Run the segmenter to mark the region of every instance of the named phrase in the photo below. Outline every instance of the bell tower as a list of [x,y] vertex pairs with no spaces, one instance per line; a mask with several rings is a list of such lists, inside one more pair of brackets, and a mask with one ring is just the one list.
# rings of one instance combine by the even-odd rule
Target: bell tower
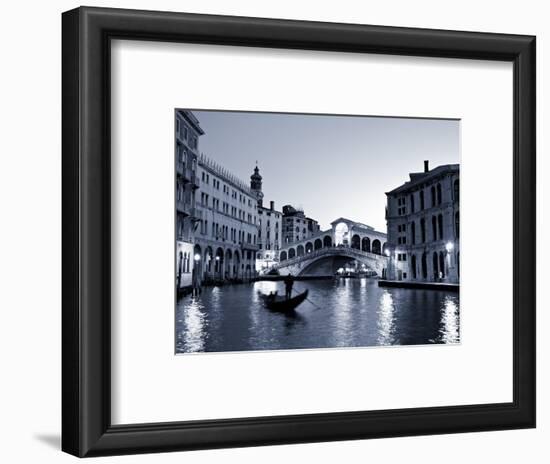
[[258,206],[263,206],[263,202],[262,181],[262,177],[259,173],[259,169],[256,163],[254,171],[250,178],[251,179],[250,183],[250,187],[253,192],[256,196],[258,204]]

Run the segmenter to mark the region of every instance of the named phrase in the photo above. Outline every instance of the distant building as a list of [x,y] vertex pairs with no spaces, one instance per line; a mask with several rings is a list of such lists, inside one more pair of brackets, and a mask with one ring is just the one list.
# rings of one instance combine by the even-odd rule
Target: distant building
[[300,242],[316,235],[320,232],[320,228],[318,222],[312,218],[306,217],[304,211],[296,208],[291,205],[285,205],[282,212],[283,218],[282,229],[283,239],[282,243],[285,247],[294,242]]
[[282,213],[275,210],[275,206],[274,201],[270,201],[270,207],[268,208],[263,206],[262,176],[260,175],[258,166],[256,166],[253,173],[250,178],[250,187],[256,196],[258,207],[258,251],[256,257],[256,270],[259,272],[266,271],[274,264],[278,261],[278,254],[281,247],[282,237]]
[[386,213],[388,240],[387,253],[390,257],[386,278],[392,280],[458,283],[460,274],[459,211],[459,165],[455,164],[438,166],[430,171],[428,161],[424,161],[424,172],[410,174],[410,180],[402,185],[387,193],[387,206]]
[[200,220],[196,228],[194,254],[200,269],[201,280],[224,280],[248,278],[255,276],[255,263],[258,246],[258,208],[256,195],[246,184],[221,166],[202,154],[198,159],[197,175],[200,180],[196,196],[196,207]]
[[205,133],[201,128],[198,121],[190,111],[178,110],[175,113],[176,201],[176,287],[180,289],[191,285],[193,268],[193,246],[195,225],[200,219],[195,208],[195,197],[198,186],[197,175],[197,162],[199,137]]

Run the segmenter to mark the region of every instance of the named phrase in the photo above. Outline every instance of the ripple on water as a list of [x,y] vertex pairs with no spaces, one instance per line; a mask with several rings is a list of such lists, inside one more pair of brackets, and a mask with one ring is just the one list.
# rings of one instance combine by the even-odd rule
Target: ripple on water
[[176,314],[176,349],[177,353],[265,350],[312,348],[355,347],[443,343],[460,343],[460,316],[458,295],[441,291],[379,288],[375,279],[336,279],[315,281],[300,281],[295,283],[295,292],[301,292],[309,288],[308,299],[298,307],[295,315],[290,316],[266,310],[257,292],[267,293],[275,291],[284,296],[284,284],[280,282],[266,282],[210,288],[205,288],[198,298],[185,297],[179,301]]

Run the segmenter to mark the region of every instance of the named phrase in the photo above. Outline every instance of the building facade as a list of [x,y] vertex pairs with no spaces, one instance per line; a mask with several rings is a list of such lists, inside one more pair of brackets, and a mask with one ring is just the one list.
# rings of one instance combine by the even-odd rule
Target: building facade
[[424,161],[424,172],[410,173],[410,179],[402,185],[387,193],[387,204],[386,213],[388,240],[388,247],[386,252],[390,258],[386,277],[391,280],[434,282],[459,283],[460,273],[460,230],[459,211],[460,201],[459,164],[443,165],[430,170],[428,161]]
[[266,272],[270,269],[272,265],[278,262],[278,256],[282,241],[282,213],[275,210],[275,205],[274,201],[270,201],[270,208],[264,207],[263,202],[264,195],[262,189],[262,176],[260,175],[258,166],[256,166],[250,179],[250,188],[257,198],[258,212],[258,250],[256,258],[256,272]]
[[285,247],[293,243],[302,241],[312,237],[320,232],[320,227],[317,221],[311,218],[305,216],[304,211],[296,208],[291,205],[284,205],[282,212],[283,221],[282,224],[282,232],[283,236],[282,243]]
[[195,193],[195,205],[199,219],[194,232],[194,261],[201,282],[208,281],[233,280],[253,277],[255,273],[256,252],[258,251],[258,208],[256,196],[246,184],[221,166],[202,154],[197,161],[197,176],[199,180],[199,187]]
[[181,289],[191,285],[193,272],[194,232],[195,227],[200,218],[195,207],[196,192],[199,187],[197,175],[197,166],[199,137],[205,133],[201,128],[199,122],[190,111],[176,110],[175,115],[175,143],[176,191],[176,288]]

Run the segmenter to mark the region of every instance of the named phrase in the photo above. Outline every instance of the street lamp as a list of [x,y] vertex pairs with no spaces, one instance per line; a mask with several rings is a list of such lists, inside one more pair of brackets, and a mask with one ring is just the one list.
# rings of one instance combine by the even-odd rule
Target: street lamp
[[194,255],[194,261],[196,262],[200,261],[201,258],[200,253],[199,255],[198,253]]
[[447,242],[447,244],[445,246],[446,249],[449,254],[452,250],[453,250],[454,246],[452,242]]
[[390,255],[390,250],[388,249],[385,250],[385,255],[389,257]]

